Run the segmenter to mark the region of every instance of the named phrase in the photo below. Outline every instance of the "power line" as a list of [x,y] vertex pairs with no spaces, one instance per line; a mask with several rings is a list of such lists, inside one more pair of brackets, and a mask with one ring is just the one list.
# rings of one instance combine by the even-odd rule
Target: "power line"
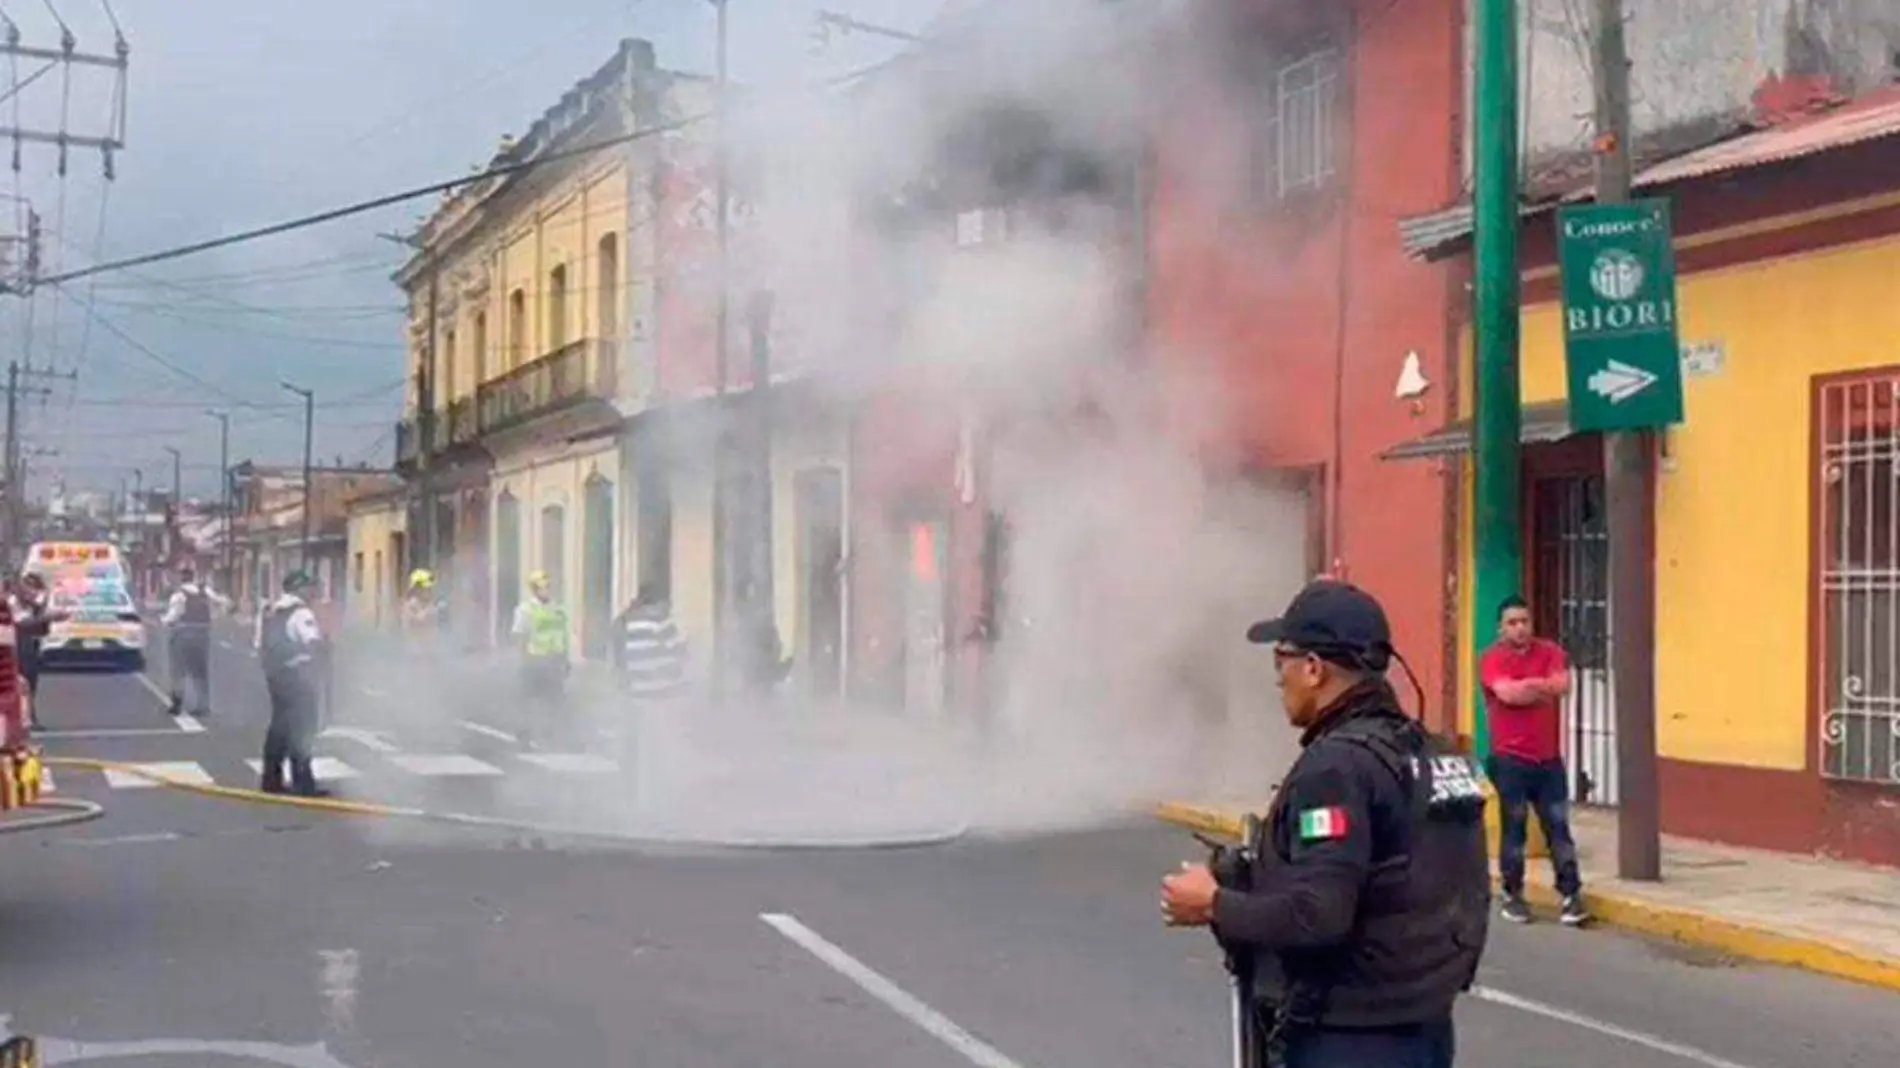
[[706,119],[702,114],[637,130],[522,161],[494,166],[476,173],[407,190],[230,235],[91,266],[32,281],[36,285],[58,285],[89,276],[176,259],[338,220],[493,179],[523,172],[557,162],[577,158],[644,139],[682,130]]

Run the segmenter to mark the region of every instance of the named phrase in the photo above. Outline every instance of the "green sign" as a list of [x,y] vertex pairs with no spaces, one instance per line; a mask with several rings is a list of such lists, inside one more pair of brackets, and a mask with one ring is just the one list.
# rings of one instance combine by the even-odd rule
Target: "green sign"
[[1658,428],[1682,422],[1684,414],[1680,343],[1678,339],[1676,281],[1668,201],[1655,199],[1621,204],[1576,206],[1560,210],[1557,223],[1563,303],[1571,428],[1577,431],[1612,431]]

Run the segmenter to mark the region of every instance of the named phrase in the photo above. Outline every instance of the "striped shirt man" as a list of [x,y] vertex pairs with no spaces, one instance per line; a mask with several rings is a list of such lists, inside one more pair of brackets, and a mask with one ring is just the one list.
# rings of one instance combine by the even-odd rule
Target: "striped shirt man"
[[638,699],[658,701],[681,696],[687,688],[685,639],[662,602],[637,602],[616,620],[618,640],[615,650],[615,664],[623,691]]

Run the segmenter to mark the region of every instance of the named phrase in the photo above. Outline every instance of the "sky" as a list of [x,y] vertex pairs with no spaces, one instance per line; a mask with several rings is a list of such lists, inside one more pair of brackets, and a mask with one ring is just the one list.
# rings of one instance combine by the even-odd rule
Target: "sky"
[[[0,196],[22,198],[42,220],[42,275],[211,238],[467,173],[490,158],[502,135],[521,132],[574,83],[608,59],[624,36],[652,39],[664,67],[710,71],[714,56],[713,7],[705,0],[335,0],[0,0],[26,46],[57,47],[63,22],[83,52],[111,53],[115,18],[130,48],[124,114],[126,144],[107,183],[98,153],[73,147],[63,179],[53,144],[22,144],[17,174],[0,168]],[[314,451],[319,461],[390,466],[405,377],[402,295],[389,278],[404,249],[378,235],[410,231],[435,200],[429,198],[335,223],[0,300],[0,344],[9,359],[50,373],[22,377],[21,426],[36,498],[59,480],[69,489],[170,488],[176,447],[187,495],[216,493],[220,427],[208,408],[229,412],[231,462],[296,463],[302,455],[302,402],[283,382],[316,391]],[[885,58],[899,42],[856,33],[817,47],[813,18],[821,8],[909,32],[923,29],[944,0],[730,0],[733,77],[755,83],[816,81]],[[111,71],[56,68],[33,80],[38,61],[0,59],[0,86],[17,87],[0,105],[0,125],[96,137],[113,120]],[[26,210],[18,199],[0,205],[0,237],[24,232]]]

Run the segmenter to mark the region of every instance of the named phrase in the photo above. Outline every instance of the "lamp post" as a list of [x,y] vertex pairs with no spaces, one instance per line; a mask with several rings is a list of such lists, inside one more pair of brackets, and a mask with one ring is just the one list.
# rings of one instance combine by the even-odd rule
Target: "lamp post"
[[172,485],[170,507],[170,519],[166,533],[168,566],[176,565],[179,547],[178,529],[182,514],[182,452],[179,448],[167,445],[163,449],[172,456],[174,477]]
[[309,545],[311,534],[312,470],[314,407],[314,391],[297,386],[288,382],[281,382],[284,389],[303,398],[305,409],[302,475],[301,536],[299,555],[299,569],[308,575],[309,561]]
[[220,422],[220,511],[222,526],[222,573],[219,580],[220,588],[228,592],[234,588],[233,562],[234,534],[234,518],[232,514],[230,493],[231,483],[229,464],[229,413],[209,409],[206,414]]

